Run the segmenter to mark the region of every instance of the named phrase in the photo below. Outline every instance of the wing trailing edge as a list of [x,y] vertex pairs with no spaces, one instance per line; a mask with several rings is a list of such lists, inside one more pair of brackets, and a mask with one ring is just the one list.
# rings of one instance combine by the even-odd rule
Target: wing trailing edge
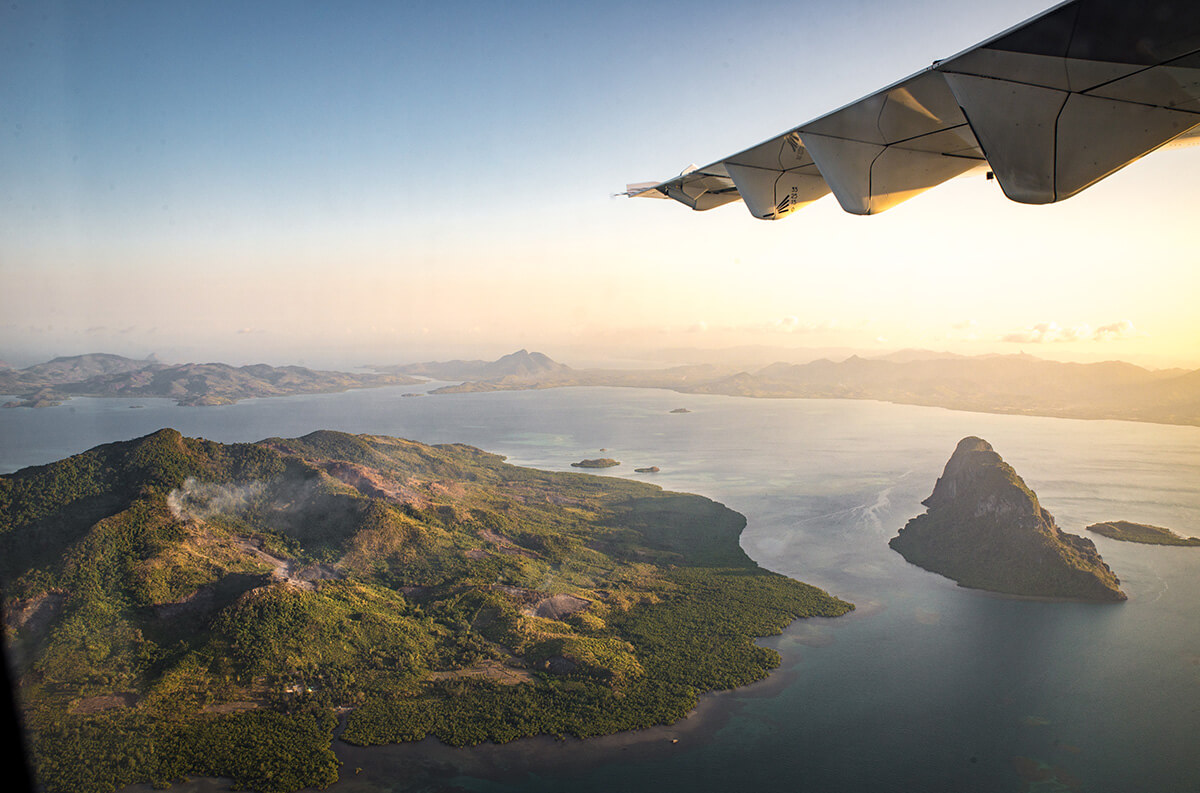
[[662,182],[628,185],[626,196],[672,198],[698,211],[742,200],[755,218],[778,220],[831,192],[846,212],[865,216],[882,212],[951,178],[983,170],[993,175],[1008,198],[1022,203],[1041,204],[1064,200],[1160,147],[1200,143],[1200,3],[1195,0],[1069,0],[992,38],[879,91],[737,154]]

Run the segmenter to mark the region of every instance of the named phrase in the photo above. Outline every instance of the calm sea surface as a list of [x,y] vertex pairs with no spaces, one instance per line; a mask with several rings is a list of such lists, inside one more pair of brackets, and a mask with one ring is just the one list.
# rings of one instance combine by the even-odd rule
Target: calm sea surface
[[[223,407],[179,408],[165,400],[76,399],[58,408],[0,410],[0,472],[51,461],[104,442],[129,439],[169,425],[187,434],[225,442],[300,435],[321,428],[401,436],[427,442],[464,442],[509,456],[510,462],[556,470],[604,450],[623,464],[603,475],[631,476],[719,500],[749,518],[741,545],[762,565],[827,589],[859,606],[847,618],[796,622],[784,635],[764,641],[782,653],[784,665],[762,684],[706,697],[695,715],[673,726],[588,741],[538,739],[458,751],[429,740],[416,745],[362,749],[337,744],[344,766],[338,791],[695,791],[1025,791],[1200,792],[1200,549],[1141,546],[1092,536],[1131,599],[1121,606],[1043,602],[988,596],[912,566],[887,547],[887,541],[921,506],[958,440],[967,435],[983,436],[1020,473],[1065,530],[1079,533],[1092,521],[1124,519],[1166,526],[1188,535],[1200,535],[1200,428],[989,415],[859,401],[756,400],[633,389],[576,389],[402,398],[408,387],[253,401]],[[633,467],[660,466],[657,476],[635,475]],[[191,789],[216,791],[219,783],[201,780]]]

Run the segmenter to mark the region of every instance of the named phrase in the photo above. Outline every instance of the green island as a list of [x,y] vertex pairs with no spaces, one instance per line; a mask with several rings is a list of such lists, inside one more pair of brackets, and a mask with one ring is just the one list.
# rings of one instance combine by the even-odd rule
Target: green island
[[854,607],[813,587],[760,568],[737,545],[745,518],[710,500],[628,480],[518,468],[476,448],[322,431],[298,438],[225,445],[162,430],[143,438],[101,446],[69,458],[0,477],[0,580],[4,588],[5,631],[35,772],[44,791],[111,791],[139,781],[164,787],[186,776],[230,776],[238,788],[269,792],[325,787],[338,778],[333,731],[344,720],[340,740],[363,745],[437,738],[456,747],[542,734],[586,737],[674,722],[690,712],[702,693],[758,681],[780,660],[754,639],[779,632],[797,617],[838,617]]
[[613,467],[620,465],[620,462],[611,458],[595,458],[593,459],[585,459],[571,464],[572,467],[597,469]]
[[1184,537],[1167,528],[1121,520],[1096,523],[1086,527],[1086,530],[1114,539],[1145,544],[1200,547],[1200,538],[1192,537]]
[[1092,540],[1062,531],[1015,470],[985,441],[974,436],[961,439],[931,494],[923,503],[929,509],[923,514],[912,518],[888,544],[912,564],[955,580],[962,586],[1021,596],[1111,602],[1127,600],[1116,575],[1101,558]]

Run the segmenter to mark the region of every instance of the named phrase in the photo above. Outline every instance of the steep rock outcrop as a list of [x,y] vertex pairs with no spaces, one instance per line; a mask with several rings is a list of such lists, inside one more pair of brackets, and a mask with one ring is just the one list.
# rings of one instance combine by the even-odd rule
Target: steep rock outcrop
[[1019,595],[1119,602],[1126,599],[1116,576],[1102,560],[1091,540],[1064,532],[1056,526],[1053,516],[1040,505],[1036,495],[986,441],[973,436],[961,440],[925,504],[927,512],[910,520],[888,544],[913,564],[953,579],[963,586]]

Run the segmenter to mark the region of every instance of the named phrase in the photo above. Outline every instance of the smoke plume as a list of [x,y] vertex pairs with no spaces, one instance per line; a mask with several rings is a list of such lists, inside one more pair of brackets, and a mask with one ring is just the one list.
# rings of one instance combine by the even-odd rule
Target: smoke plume
[[266,490],[266,483],[259,481],[243,485],[218,484],[198,482],[195,478],[189,477],[184,482],[182,486],[171,491],[167,497],[167,503],[174,516],[179,520],[193,519],[202,520],[214,515],[237,513],[247,508],[251,500],[261,495]]

